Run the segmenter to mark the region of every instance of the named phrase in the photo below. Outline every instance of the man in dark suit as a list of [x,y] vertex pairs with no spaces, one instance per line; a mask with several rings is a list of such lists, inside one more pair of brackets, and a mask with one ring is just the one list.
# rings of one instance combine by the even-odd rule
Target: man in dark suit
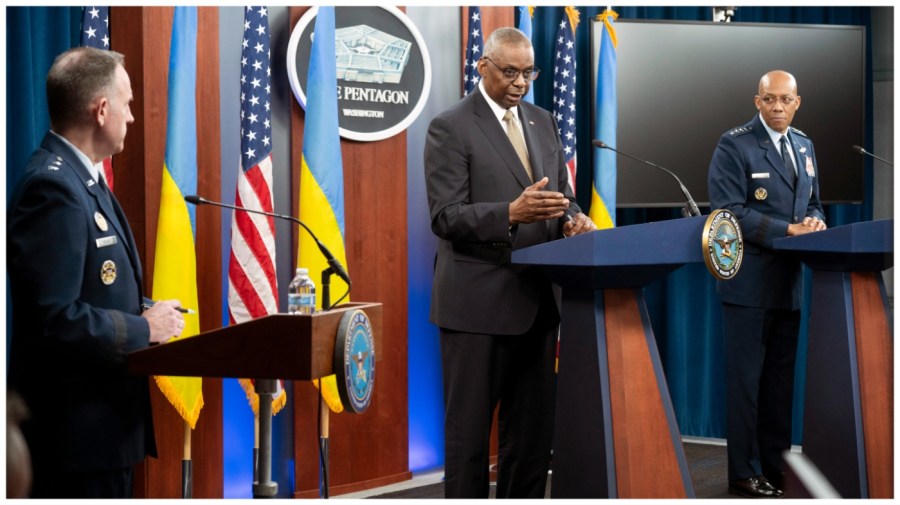
[[718,282],[717,292],[723,303],[727,388],[727,425],[729,492],[747,497],[778,497],[782,495],[783,452],[791,447],[793,383],[801,304],[801,271],[799,261],[779,254],[771,248],[776,239],[825,229],[824,216],[819,200],[818,171],[812,142],[804,133],[790,125],[801,101],[794,76],[778,70],[765,74],[760,80],[755,102],[759,114],[748,123],[723,134],[713,155],[708,176],[710,207],[729,209],[739,219],[745,240],[744,255],[739,273],[731,280]]
[[115,197],[109,191],[97,166],[102,160],[122,150],[128,124],[134,120],[130,110],[132,90],[122,54],[83,47],[60,54],[48,73],[47,90],[51,129],[30,159],[25,173],[8,203],[7,257],[12,303],[12,335],[9,363],[9,385],[23,396],[31,415],[22,427],[32,455],[34,481],[31,497],[132,497],[132,468],[148,454],[156,456],[147,378],[127,375],[126,354],[180,334],[184,323],[177,300],[163,301],[142,312],[141,265],[129,225]]
[[430,320],[440,327],[445,409],[445,493],[448,498],[489,496],[488,456],[492,414],[499,402],[499,463],[496,496],[501,497],[544,497],[554,422],[555,379],[553,367],[559,320],[557,288],[537,270],[510,264],[512,250],[594,230],[592,221],[579,210],[570,188],[556,123],[550,112],[521,101],[538,72],[529,38],[515,28],[500,28],[489,35],[477,67],[481,78],[478,89],[430,122],[425,151],[426,182],[433,232],[439,237]]

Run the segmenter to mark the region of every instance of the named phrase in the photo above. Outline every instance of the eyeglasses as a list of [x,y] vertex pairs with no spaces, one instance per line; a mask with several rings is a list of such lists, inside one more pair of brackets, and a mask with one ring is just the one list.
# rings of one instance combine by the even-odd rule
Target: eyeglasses
[[791,96],[787,95],[785,96],[777,97],[770,95],[766,95],[760,98],[760,100],[764,105],[771,106],[777,101],[781,102],[782,105],[786,106],[790,106],[796,101],[796,97]]
[[490,62],[501,71],[505,79],[512,82],[516,81],[520,75],[527,81],[531,81],[536,80],[540,72],[540,69],[534,67],[529,69],[521,70],[513,68],[502,68],[494,62],[488,57],[484,55],[484,59]]

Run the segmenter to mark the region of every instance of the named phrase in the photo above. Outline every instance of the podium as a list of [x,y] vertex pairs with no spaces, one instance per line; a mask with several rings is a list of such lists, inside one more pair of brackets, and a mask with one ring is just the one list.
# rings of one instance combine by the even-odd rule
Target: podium
[[774,249],[797,257],[813,269],[812,293],[808,334],[809,342],[803,428],[803,451],[844,498],[893,498],[893,349],[891,312],[880,272],[893,266],[893,220],[880,220],[841,226],[810,234],[775,240]]
[[553,498],[695,498],[676,419],[644,300],[643,287],[687,263],[703,262],[701,237],[706,215],[602,230],[513,251],[512,263],[537,266],[562,288],[562,308],[551,492]]
[[[277,483],[271,481],[271,400],[276,380],[311,380],[334,374],[335,340],[341,319],[346,312],[358,309],[364,311],[370,320],[374,336],[380,336],[382,328],[382,304],[362,302],[343,304],[329,311],[308,315],[275,314],[246,322],[201,333],[195,336],[136,351],[128,355],[128,372],[135,375],[156,375],[223,378],[253,378],[256,391],[260,396],[259,421],[259,480],[254,485],[254,497],[273,497],[277,492]],[[376,337],[376,353],[380,340]]]

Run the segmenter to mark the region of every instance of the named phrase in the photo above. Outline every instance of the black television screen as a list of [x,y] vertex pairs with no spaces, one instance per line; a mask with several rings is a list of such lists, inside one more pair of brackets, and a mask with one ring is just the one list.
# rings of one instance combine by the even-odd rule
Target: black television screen
[[[753,100],[761,76],[771,69],[790,71],[797,79],[801,104],[791,125],[805,132],[814,143],[819,171],[821,200],[826,203],[860,202],[863,197],[863,158],[851,150],[852,145],[865,146],[864,110],[865,32],[862,26],[638,21],[619,20],[615,25],[617,36],[617,82],[618,116],[616,149],[676,172],[699,204],[708,204],[707,173],[711,157],[720,135],[729,129],[746,123],[757,113]],[[617,156],[617,207],[682,206],[684,199],[676,183],[668,175],[626,157]],[[595,77],[602,23],[592,22],[592,64]],[[595,97],[596,77],[592,87]]]

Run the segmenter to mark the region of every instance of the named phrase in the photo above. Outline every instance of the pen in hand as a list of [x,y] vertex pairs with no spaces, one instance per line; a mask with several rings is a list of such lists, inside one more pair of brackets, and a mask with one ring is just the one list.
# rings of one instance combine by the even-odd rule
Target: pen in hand
[[[187,308],[179,307],[174,307],[178,312],[186,314],[198,314],[195,310]],[[142,303],[141,306],[142,310],[147,310],[153,306],[154,303]]]

